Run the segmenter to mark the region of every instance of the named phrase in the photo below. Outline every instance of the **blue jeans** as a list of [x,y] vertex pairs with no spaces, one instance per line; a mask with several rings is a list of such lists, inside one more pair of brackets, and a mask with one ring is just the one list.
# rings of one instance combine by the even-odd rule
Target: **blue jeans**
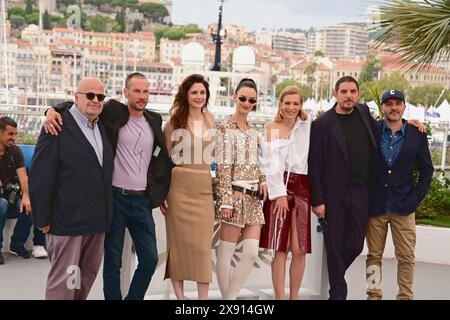
[[155,226],[152,214],[151,206],[151,202],[148,196],[127,196],[123,195],[118,191],[113,189],[113,217],[109,232],[105,236],[104,246],[103,287],[104,295],[106,300],[122,300],[120,281],[120,273],[122,265],[122,256],[124,240],[125,228],[128,228],[135,247],[138,260],[138,265],[133,276],[128,293],[125,299],[130,300],[143,300],[157,265],[158,257],[156,242]]
[[[3,231],[6,220],[7,219],[17,218],[18,219],[15,226],[13,234],[11,238],[11,243],[10,247],[24,247],[29,235],[32,223],[31,215],[26,215],[25,213],[19,214],[20,198],[17,201],[15,205],[9,205],[8,201],[4,198],[0,198],[0,249],[2,248],[3,238]],[[36,228],[35,227],[33,241],[34,245],[40,245],[45,246],[45,237],[43,233]]]

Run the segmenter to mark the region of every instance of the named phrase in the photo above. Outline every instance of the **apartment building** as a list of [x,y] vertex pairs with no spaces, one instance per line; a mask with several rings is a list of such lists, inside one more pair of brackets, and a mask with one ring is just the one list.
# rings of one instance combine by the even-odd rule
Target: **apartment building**
[[325,35],[325,54],[329,57],[345,61],[345,60],[358,59],[366,59],[368,52],[369,37],[368,32],[365,26],[346,24],[337,24],[339,25],[330,26],[324,29]]

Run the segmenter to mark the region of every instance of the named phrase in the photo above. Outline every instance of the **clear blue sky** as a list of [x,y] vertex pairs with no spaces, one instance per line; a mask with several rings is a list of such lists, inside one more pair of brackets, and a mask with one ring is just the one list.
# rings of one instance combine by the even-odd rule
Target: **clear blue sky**
[[[223,22],[243,25],[247,31],[253,31],[264,27],[267,29],[289,27],[307,29],[311,26],[319,28],[338,23],[345,22],[366,22],[365,14],[368,8],[380,0],[228,0],[224,5],[224,9]],[[217,22],[218,18],[218,10],[220,2],[216,0],[173,0],[173,22],[177,24],[198,23],[203,29],[210,23]]]

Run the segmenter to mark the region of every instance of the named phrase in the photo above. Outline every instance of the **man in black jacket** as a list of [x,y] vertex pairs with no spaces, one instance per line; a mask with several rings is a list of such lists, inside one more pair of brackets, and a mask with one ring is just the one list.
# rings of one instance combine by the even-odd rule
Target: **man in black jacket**
[[61,116],[66,129],[57,136],[48,135],[42,130],[37,143],[30,170],[30,195],[33,212],[32,216],[35,226],[47,234],[47,245],[51,268],[47,280],[46,299],[58,299],[77,300],[86,299],[97,275],[103,257],[103,241],[112,217],[112,192],[111,187],[113,164],[113,151],[107,139],[105,130],[98,118],[103,108],[104,86],[100,79],[82,79],[75,94],[75,103],[71,109],[63,112]]
[[373,171],[373,160],[376,150],[376,145],[373,133],[373,128],[375,121],[371,116],[368,107],[362,104],[358,104],[359,96],[359,85],[354,78],[347,76],[341,78],[336,82],[334,94],[337,102],[333,108],[326,112],[312,123],[308,164],[308,173],[311,185],[313,212],[320,218],[325,218],[328,223],[328,228],[324,233],[330,288],[330,299],[337,300],[347,299],[347,284],[345,280],[346,271],[363,249],[365,232],[368,217],[369,199],[369,187],[371,175]]
[[[398,261],[397,278],[399,289],[397,299],[413,299],[414,255],[416,238],[415,211],[425,196],[432,179],[433,167],[426,134],[401,119],[405,109],[405,99],[402,92],[393,89],[385,92],[382,97],[382,110],[385,118],[378,125],[375,134],[378,145],[378,152],[377,167],[371,197],[370,214],[366,234],[366,238],[369,251],[367,257],[367,288],[368,299],[381,299],[381,272],[382,258],[389,224],[395,248],[395,254]],[[417,183],[414,182],[414,169],[417,164],[419,174]]]
[[[156,268],[158,259],[155,230],[155,225],[152,214],[152,208],[158,207],[165,199],[169,189],[172,165],[164,140],[161,128],[162,119],[159,114],[145,109],[149,96],[149,84],[145,76],[140,73],[133,73],[126,78],[124,92],[127,102],[126,106],[115,100],[109,100],[100,116],[100,120],[104,123],[109,140],[115,153],[113,180],[112,178],[114,205],[113,219],[110,230],[105,236],[105,251],[103,275],[105,299],[122,299],[120,284],[120,274],[125,228],[128,228],[133,241],[138,259],[138,265],[131,282],[126,299],[139,300],[143,299]],[[53,110],[49,109],[45,126],[47,131],[57,133],[60,129],[61,123]],[[58,109],[66,108],[71,105],[66,103]]]

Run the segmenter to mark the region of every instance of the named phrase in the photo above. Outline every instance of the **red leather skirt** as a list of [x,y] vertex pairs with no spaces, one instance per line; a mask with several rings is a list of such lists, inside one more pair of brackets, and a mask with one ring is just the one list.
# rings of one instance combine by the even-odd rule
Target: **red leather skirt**
[[[311,225],[310,221],[311,209],[311,195],[309,181],[309,177],[305,175],[290,173],[287,188],[289,210],[285,220],[277,219],[273,213],[276,201],[266,200],[263,207],[265,222],[261,231],[260,243],[260,247],[270,249],[277,251],[287,252],[290,247],[289,243],[289,236],[291,228],[292,214],[296,214],[296,222],[297,232],[296,236],[298,240],[299,249],[301,253],[311,253]],[[286,182],[287,172],[284,172],[284,179]]]

